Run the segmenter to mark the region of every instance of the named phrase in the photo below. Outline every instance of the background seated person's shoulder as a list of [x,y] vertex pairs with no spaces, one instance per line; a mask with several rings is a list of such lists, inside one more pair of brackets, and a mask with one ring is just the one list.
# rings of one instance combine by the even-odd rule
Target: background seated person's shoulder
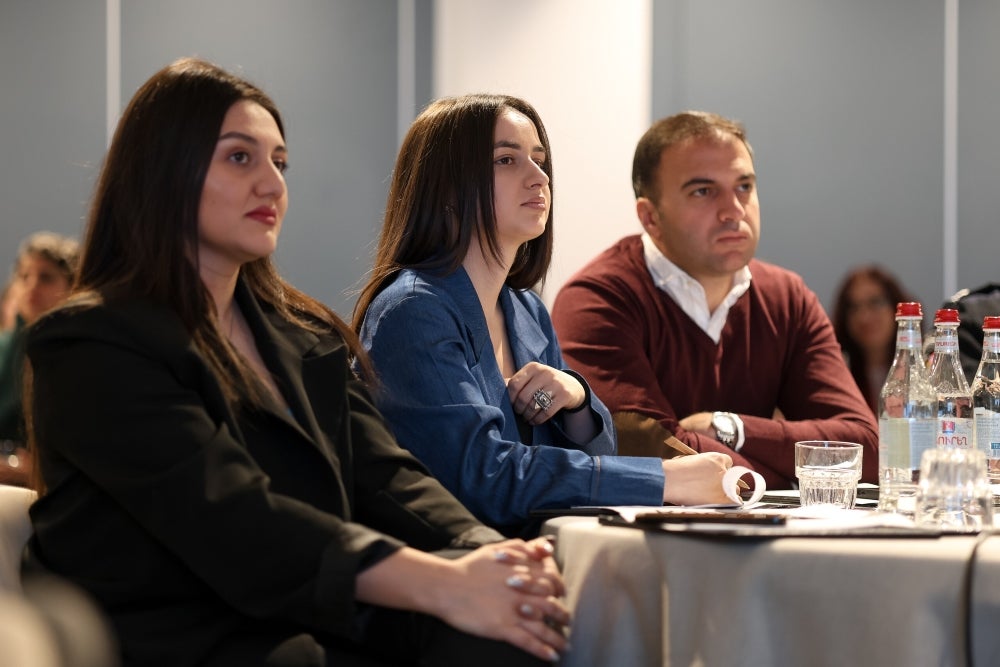
[[[973,289],[964,289],[959,291],[940,307],[958,310],[960,319],[958,334],[960,359],[963,370],[971,385],[982,357],[983,345],[983,321],[986,316],[1000,316],[1000,283],[989,283]],[[925,345],[925,350],[933,351],[933,336],[928,336]]]

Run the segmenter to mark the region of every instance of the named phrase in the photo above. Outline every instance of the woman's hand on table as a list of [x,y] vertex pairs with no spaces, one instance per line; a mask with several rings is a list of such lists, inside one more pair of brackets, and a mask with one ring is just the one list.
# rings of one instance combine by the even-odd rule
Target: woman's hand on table
[[662,460],[662,465],[665,478],[663,497],[664,502],[681,505],[728,504],[732,502],[725,492],[722,481],[726,472],[733,464],[731,457],[721,452],[708,452]]

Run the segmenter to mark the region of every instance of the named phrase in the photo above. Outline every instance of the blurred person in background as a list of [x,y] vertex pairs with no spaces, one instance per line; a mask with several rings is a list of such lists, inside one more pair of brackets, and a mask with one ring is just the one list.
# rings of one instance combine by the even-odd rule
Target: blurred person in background
[[16,258],[13,274],[5,292],[14,318],[11,328],[0,333],[0,483],[27,485],[30,468],[30,461],[24,450],[25,437],[23,412],[21,403],[22,395],[25,329],[45,312],[59,304],[68,293],[72,284],[79,253],[78,241],[52,232],[37,232],[23,241]]
[[12,274],[9,278],[0,295],[0,334],[10,331],[16,326],[17,318],[17,296],[19,284],[16,280],[16,276]]
[[874,414],[878,415],[878,400],[895,352],[896,334],[895,310],[898,303],[914,300],[891,273],[876,265],[865,265],[851,270],[844,278],[836,294],[833,313],[834,330],[851,373],[863,396]]

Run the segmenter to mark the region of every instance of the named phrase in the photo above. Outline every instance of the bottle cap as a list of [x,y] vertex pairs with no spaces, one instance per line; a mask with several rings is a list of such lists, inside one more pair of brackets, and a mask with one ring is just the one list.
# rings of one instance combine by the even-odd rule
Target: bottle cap
[[920,302],[901,302],[897,304],[896,317],[922,317],[922,310]]
[[935,312],[934,324],[959,324],[960,322],[958,311],[955,309],[940,309]]
[[1000,316],[985,316],[983,326],[984,331],[987,330],[1000,330]]

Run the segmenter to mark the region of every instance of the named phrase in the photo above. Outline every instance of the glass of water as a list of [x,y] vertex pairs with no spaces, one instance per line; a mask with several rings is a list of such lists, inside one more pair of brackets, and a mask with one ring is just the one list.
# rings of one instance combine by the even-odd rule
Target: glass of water
[[921,459],[920,478],[917,495],[916,522],[921,526],[961,532],[977,532],[993,525],[992,491],[988,480],[985,452],[975,449],[953,448],[938,448],[925,451]]
[[818,441],[801,441],[795,443],[795,466],[800,492],[800,504],[804,506],[831,505],[845,509],[853,509],[856,497],[857,485],[860,480],[863,450],[861,444],[841,441]]

